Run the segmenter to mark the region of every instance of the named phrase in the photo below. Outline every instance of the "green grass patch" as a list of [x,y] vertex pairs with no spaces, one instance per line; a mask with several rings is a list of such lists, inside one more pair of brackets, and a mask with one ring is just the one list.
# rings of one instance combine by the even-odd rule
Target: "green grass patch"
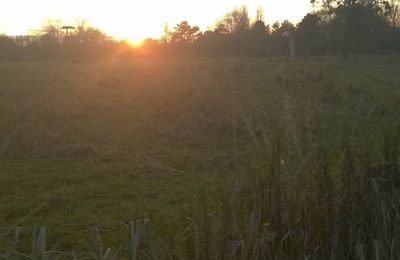
[[387,259],[400,258],[399,152],[400,92],[399,56],[357,57],[347,60],[331,58],[313,58],[294,60],[242,58],[230,58],[106,60],[76,63],[70,62],[28,62],[0,63],[0,257],[7,259],[27,258],[38,259],[57,257],[68,259]]

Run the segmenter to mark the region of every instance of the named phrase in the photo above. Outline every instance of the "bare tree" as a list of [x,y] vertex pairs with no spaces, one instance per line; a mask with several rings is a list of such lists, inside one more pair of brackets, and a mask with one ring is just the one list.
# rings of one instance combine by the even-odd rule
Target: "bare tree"
[[387,16],[388,16],[389,21],[393,27],[399,26],[400,20],[400,0],[389,0],[391,1],[386,1]]
[[45,33],[44,37],[50,41],[54,41],[54,43],[59,43],[63,40],[64,34],[60,29],[61,29],[62,22],[59,20],[54,20],[50,19],[45,21],[42,27],[42,31]]
[[245,6],[241,6],[241,7],[233,9],[232,11],[228,12],[218,24],[218,27],[224,27],[224,31],[225,31],[230,34],[239,34],[250,30],[250,19],[249,17],[247,8]]
[[162,41],[163,43],[167,43],[171,41],[171,32],[169,28],[169,26],[167,22],[164,23],[163,32]]
[[262,7],[260,6],[258,6],[256,10],[256,15],[255,19],[256,23],[258,21],[264,22],[265,23],[264,15],[264,11]]
[[97,45],[109,41],[109,37],[103,32],[101,30],[90,25],[90,23],[85,20],[79,20],[75,28],[75,32],[72,36],[75,40],[76,41],[81,44],[92,45]]

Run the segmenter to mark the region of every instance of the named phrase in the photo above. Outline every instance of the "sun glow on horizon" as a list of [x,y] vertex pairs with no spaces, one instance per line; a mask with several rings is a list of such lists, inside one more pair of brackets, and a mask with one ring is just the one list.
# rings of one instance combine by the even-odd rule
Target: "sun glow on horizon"
[[143,39],[134,37],[130,38],[126,38],[125,41],[127,43],[132,47],[135,48],[140,48],[143,44],[145,40],[143,37]]
[[59,19],[64,23],[74,25],[77,20],[86,20],[92,26],[117,39],[126,39],[134,46],[139,46],[147,38],[161,39],[165,23],[169,24],[169,29],[173,29],[175,25],[182,21],[186,20],[192,25],[197,25],[203,31],[220,19],[224,14],[236,7],[246,5],[252,18],[258,5],[264,8],[266,22],[271,23],[288,19],[297,23],[310,9],[309,0],[224,0],[214,1],[208,0],[200,1],[188,0],[184,2],[179,0],[164,1],[160,0],[148,0],[144,1],[120,0],[106,1],[88,0],[84,1],[76,0],[69,0],[68,5],[64,5],[60,0],[20,0],[4,3],[0,13],[0,34],[16,35],[27,34],[31,30],[39,29],[43,25],[43,21],[47,18]]

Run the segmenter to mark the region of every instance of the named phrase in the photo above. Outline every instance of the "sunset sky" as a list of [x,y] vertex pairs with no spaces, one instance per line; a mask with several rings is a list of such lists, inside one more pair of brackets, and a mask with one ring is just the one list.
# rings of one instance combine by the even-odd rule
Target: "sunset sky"
[[111,36],[129,39],[133,41],[139,41],[144,38],[150,37],[157,38],[161,36],[165,22],[169,24],[171,28],[180,21],[187,20],[193,25],[197,25],[204,30],[233,8],[244,4],[248,7],[250,15],[254,15],[257,5],[264,8],[266,21],[271,23],[288,19],[294,22],[300,21],[310,8],[309,0],[201,0],[147,0],[143,1],[137,0],[69,0],[65,1],[55,0],[2,0],[2,5],[0,11],[0,33],[5,33],[9,35],[25,34],[30,29],[38,29],[46,19],[60,19],[66,24],[74,24],[76,20],[83,19],[89,21],[91,25],[101,29]]

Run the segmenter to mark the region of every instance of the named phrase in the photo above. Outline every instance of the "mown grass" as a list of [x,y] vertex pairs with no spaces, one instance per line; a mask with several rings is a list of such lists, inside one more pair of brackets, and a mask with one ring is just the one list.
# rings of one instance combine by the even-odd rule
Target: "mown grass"
[[7,259],[26,258],[39,259],[60,257],[64,259],[395,259],[400,257],[399,153],[400,131],[400,91],[399,56],[357,57],[347,60],[331,58],[315,58],[294,60],[241,58],[161,59],[117,60],[97,61],[0,63],[0,257]]

